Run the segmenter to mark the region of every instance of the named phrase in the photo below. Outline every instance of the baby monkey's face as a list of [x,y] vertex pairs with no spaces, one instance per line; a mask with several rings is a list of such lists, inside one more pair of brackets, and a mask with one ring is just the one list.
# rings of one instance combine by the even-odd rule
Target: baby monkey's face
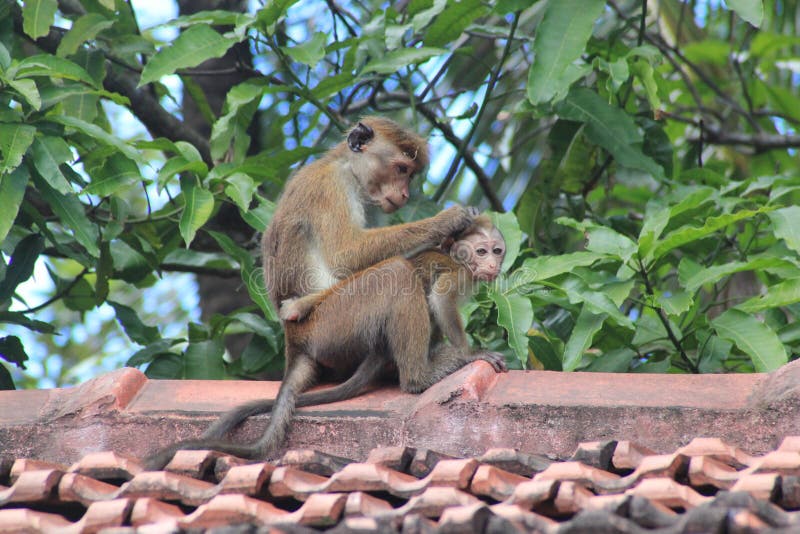
[[475,226],[472,230],[460,236],[451,249],[451,254],[455,259],[468,267],[474,279],[480,281],[493,281],[499,276],[506,250],[504,238],[494,225],[484,223]]

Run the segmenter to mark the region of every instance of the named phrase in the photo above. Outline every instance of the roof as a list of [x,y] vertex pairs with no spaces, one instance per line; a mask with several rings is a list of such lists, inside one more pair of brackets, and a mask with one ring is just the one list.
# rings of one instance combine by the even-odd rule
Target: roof
[[[197,436],[218,413],[251,398],[275,395],[279,384],[270,382],[151,381],[134,369],[117,370],[74,388],[0,393],[0,530],[95,532],[106,528],[121,533],[140,527],[162,531],[252,525],[295,532],[333,528],[338,531],[547,532],[663,532],[750,531],[765,528],[800,529],[800,361],[769,375],[627,375],[518,372],[496,375],[485,362],[475,362],[420,395],[407,395],[390,386],[345,402],[302,409],[294,421],[286,449],[270,460],[252,463],[210,451],[180,451],[163,471],[144,472],[138,459],[175,440]],[[247,421],[233,438],[251,440],[263,429],[266,415]]]

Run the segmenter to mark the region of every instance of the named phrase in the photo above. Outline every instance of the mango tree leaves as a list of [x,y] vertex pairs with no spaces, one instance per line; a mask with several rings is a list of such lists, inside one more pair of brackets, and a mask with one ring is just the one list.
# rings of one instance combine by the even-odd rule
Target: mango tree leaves
[[720,337],[730,340],[741,350],[751,358],[757,372],[767,372],[772,371],[788,362],[788,358],[784,346],[774,331],[752,315],[737,309],[729,309],[710,323]]
[[191,176],[181,180],[181,185],[184,201],[184,208],[179,223],[179,230],[186,246],[188,248],[195,236],[198,229],[206,223],[211,216],[214,206],[214,197],[212,193],[201,186]]
[[729,8],[733,10],[743,19],[757,28],[761,26],[764,15],[764,9],[763,0],[726,0],[726,3]]
[[29,173],[26,166],[16,168],[13,172],[0,176],[0,242],[3,242],[11,228],[17,215],[24,196],[25,191],[29,178]]
[[498,324],[504,328],[508,335],[508,342],[520,362],[525,366],[528,358],[528,338],[527,333],[531,326],[533,319],[533,309],[530,299],[520,294],[508,290],[502,284],[502,280],[489,287],[488,293],[489,297],[497,307],[498,313]]
[[208,26],[204,25],[192,26],[181,33],[170,45],[163,48],[156,53],[144,67],[138,86],[144,85],[155,81],[180,69],[193,67],[198,65],[206,60],[223,56],[239,39],[224,37]]
[[35,40],[48,34],[50,27],[53,23],[58,6],[56,0],[26,0],[22,8],[23,22],[23,31],[31,38]]
[[557,105],[556,112],[562,118],[586,123],[586,135],[591,141],[607,150],[620,165],[646,172],[659,179],[664,179],[664,169],[651,158],[642,152],[641,145],[643,138],[633,119],[622,109],[610,105],[594,91],[584,88],[578,88],[572,90],[562,102]]
[[22,163],[23,156],[33,141],[36,130],[33,126],[26,125],[19,123],[0,123],[0,156],[2,156],[2,160],[0,160],[0,176],[15,169]]
[[391,74],[396,72],[402,68],[410,65],[422,63],[432,58],[446,53],[447,49],[432,47],[421,47],[417,48],[403,48],[390,51],[380,58],[369,61],[362,71],[366,73],[373,72],[380,74]]
[[597,19],[605,6],[605,2],[601,0],[549,0],[542,20],[537,30],[533,46],[534,60],[529,72],[527,90],[528,99],[535,105],[562,99],[579,73],[573,63],[581,56]]

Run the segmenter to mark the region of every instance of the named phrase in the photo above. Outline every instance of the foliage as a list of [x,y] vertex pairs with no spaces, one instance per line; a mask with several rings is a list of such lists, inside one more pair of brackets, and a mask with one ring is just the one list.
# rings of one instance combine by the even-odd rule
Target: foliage
[[[0,2],[0,252],[0,322],[15,333],[0,335],[0,357],[23,369],[32,339],[49,339],[65,321],[117,321],[134,350],[127,364],[145,367],[151,377],[216,378],[257,375],[280,366],[280,323],[264,295],[254,235],[265,228],[289,171],[337,140],[340,132],[365,112],[388,114],[431,135],[434,153],[430,174],[410,205],[388,223],[428,216],[450,200],[490,208],[509,243],[506,277],[483,289],[464,311],[474,343],[505,352],[511,365],[561,370],[668,372],[769,371],[796,357],[800,343],[800,223],[798,161],[798,3],[755,0],[728,2],[539,1],[415,0],[382,10],[377,2],[350,3],[277,1],[248,14],[217,9],[184,14],[155,30],[141,30],[131,4],[117,0]],[[144,312],[141,291],[173,272],[240,278],[251,300],[235,311],[192,321],[177,333]],[[37,270],[53,282],[45,301],[31,306],[26,288]],[[202,88],[199,79],[235,75],[241,79],[221,95]],[[241,355],[225,355],[225,336],[245,332],[253,336]],[[147,129],[147,136],[127,136],[116,121],[120,109]],[[208,124],[208,133],[189,120],[188,100]],[[231,212],[243,223],[235,233],[218,221]],[[0,387],[14,387],[8,368],[0,365]],[[105,319],[90,318],[94,310],[107,310]],[[161,29],[180,31],[163,40]]]

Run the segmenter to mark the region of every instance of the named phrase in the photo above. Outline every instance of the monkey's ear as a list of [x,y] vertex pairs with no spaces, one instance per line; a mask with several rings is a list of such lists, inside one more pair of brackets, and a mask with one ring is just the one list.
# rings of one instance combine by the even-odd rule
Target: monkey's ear
[[361,152],[362,146],[374,138],[374,132],[372,128],[360,122],[359,122],[348,135],[347,140],[349,148],[354,152]]

